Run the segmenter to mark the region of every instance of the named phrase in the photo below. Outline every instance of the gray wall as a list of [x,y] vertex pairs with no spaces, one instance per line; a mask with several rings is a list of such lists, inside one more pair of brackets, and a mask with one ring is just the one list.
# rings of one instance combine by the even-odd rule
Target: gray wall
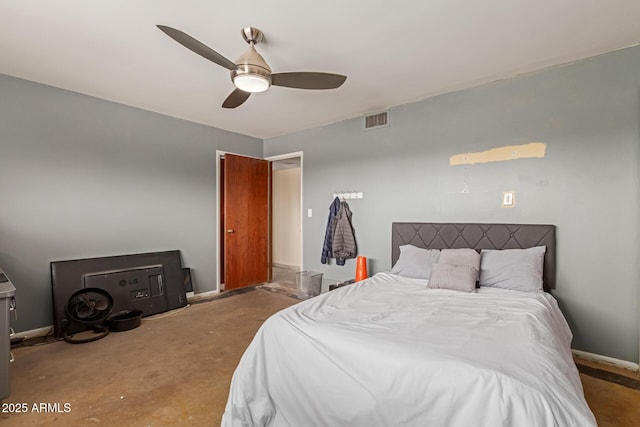
[[[371,272],[390,269],[390,234],[392,221],[548,223],[557,225],[558,253],[558,284],[555,293],[576,337],[572,347],[637,363],[639,343],[638,194],[640,47],[634,47],[540,72],[448,94],[390,109],[390,127],[364,133],[361,117],[264,141],[264,156],[269,156],[303,150],[303,210],[313,209],[313,218],[304,217],[304,268],[323,272],[325,278],[342,279],[353,277],[356,262],[347,262],[346,267],[319,264],[329,205],[335,190],[356,190],[364,192],[364,198],[350,201],[360,254],[367,256]],[[546,157],[461,166],[449,166],[450,155],[530,142],[547,143]],[[500,209],[501,191],[516,191],[516,208]],[[470,193],[460,193],[466,181]]]
[[[558,299],[575,335],[574,348],[637,362],[639,327],[638,213],[639,209],[640,47],[635,47],[543,71],[390,109],[391,127],[363,133],[360,118],[264,141],[203,126],[6,76],[0,75],[0,263],[17,285],[20,316],[14,327],[19,331],[52,324],[49,261],[181,248],[184,264],[192,268],[197,292],[216,289],[216,214],[215,151],[219,149],[254,156],[304,151],[304,212],[313,208],[314,217],[304,219],[304,268],[325,272],[325,278],[344,279],[354,276],[355,263],[351,261],[344,267],[319,264],[328,206],[335,190],[360,190],[365,198],[350,201],[361,255],[367,255],[371,273],[390,269],[390,225],[392,221],[524,222],[558,225]],[[548,144],[545,158],[449,167],[450,155],[536,141]],[[500,209],[500,195],[503,190],[516,190],[516,208]],[[466,181],[470,193],[460,193]]]
[[0,75],[0,263],[17,287],[18,321],[12,324],[18,332],[52,324],[49,261],[176,249],[181,249],[184,266],[191,267],[197,292],[214,290],[216,285],[216,149],[254,156],[262,155],[261,140],[148,112],[7,76]]

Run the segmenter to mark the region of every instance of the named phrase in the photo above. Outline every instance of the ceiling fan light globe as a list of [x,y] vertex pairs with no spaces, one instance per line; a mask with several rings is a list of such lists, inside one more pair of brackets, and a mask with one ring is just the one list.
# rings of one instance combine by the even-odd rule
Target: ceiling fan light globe
[[270,84],[269,79],[261,75],[257,74],[239,74],[234,77],[233,80],[234,85],[239,89],[246,92],[253,93],[264,92],[269,88]]

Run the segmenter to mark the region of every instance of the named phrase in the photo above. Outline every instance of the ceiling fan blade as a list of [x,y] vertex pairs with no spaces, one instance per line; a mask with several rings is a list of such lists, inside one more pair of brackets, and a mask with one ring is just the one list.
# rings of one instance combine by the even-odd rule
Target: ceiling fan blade
[[205,58],[221,66],[230,70],[238,69],[238,66],[234,63],[207,46],[194,38],[181,31],[174,28],[162,25],[157,25],[158,28],[170,37],[185,47]]
[[327,73],[313,72],[288,72],[284,73],[277,73],[271,74],[272,81],[272,85],[294,88],[305,89],[334,89],[339,87],[343,84],[347,77],[343,75]]
[[235,108],[241,105],[248,99],[251,94],[250,92],[246,92],[239,89],[235,89],[225,100],[222,105],[223,108]]

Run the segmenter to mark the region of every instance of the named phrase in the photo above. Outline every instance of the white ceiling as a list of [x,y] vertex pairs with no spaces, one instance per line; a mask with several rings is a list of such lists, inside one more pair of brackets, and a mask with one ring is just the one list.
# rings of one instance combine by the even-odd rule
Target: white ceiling
[[[334,122],[455,90],[634,45],[640,42],[640,0],[388,0],[316,0],[223,1],[201,0],[55,0],[0,0],[0,73],[21,78],[264,139]],[[219,107],[233,88],[228,71],[181,46],[156,28],[157,23],[179,28],[233,61],[248,48],[240,34],[242,26],[255,26],[264,31],[266,40],[256,46],[274,71],[323,71],[348,75],[346,83],[338,90],[314,91],[275,87],[256,95],[233,111]]]

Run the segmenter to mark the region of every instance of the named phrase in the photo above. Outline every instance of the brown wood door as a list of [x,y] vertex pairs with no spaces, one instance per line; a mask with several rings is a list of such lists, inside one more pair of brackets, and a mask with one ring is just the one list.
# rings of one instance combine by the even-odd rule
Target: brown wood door
[[224,167],[224,211],[223,215],[224,219],[224,277],[225,291],[267,282],[269,278],[269,174],[270,166],[268,161],[229,154],[225,154]]

